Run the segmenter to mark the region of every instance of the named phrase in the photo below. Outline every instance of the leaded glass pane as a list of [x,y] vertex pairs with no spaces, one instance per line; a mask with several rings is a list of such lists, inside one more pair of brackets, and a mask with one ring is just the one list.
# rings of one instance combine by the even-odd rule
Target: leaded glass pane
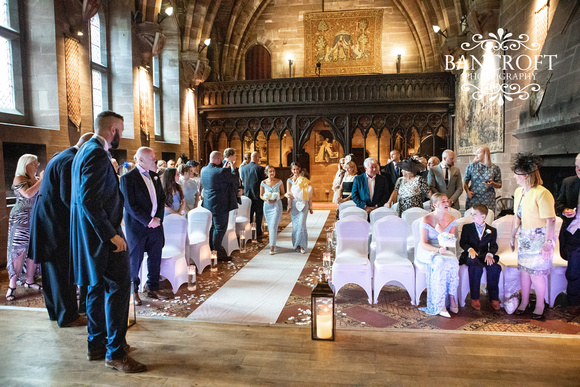
[[154,94],[154,117],[155,135],[157,136],[161,136],[161,100],[159,91],[155,91]]
[[6,27],[10,27],[9,19],[9,15],[8,0],[0,0],[0,25]]
[[155,87],[159,87],[160,85],[160,74],[159,61],[159,57],[155,55],[152,62],[153,66],[153,86]]
[[11,43],[6,39],[0,37],[0,108],[7,109],[15,109],[14,83],[13,78],[13,68],[11,47]]
[[102,75],[99,71],[93,70],[92,73],[92,86],[93,108],[93,114],[95,118],[99,113],[103,111],[103,100],[102,79]]
[[102,64],[101,55],[101,26],[99,14],[97,13],[91,18],[90,23],[90,29],[91,51],[91,61],[97,63]]

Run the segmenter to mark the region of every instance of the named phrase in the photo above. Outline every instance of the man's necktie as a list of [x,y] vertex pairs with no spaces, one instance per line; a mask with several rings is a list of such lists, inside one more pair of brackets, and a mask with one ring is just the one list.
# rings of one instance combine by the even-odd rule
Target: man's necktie
[[444,179],[447,186],[449,179],[449,177],[448,168],[446,168],[448,167],[444,168],[445,172]]

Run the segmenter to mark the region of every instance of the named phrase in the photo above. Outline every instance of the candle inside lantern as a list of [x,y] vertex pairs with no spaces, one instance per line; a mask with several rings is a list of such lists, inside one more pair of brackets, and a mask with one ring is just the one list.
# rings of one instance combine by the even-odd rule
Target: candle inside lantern
[[217,271],[217,252],[216,250],[212,250],[211,255],[211,271]]
[[246,253],[246,239],[244,235],[240,235],[240,253]]
[[324,252],[323,255],[323,267],[329,267],[331,264],[331,253],[329,252]]
[[253,222],[251,224],[251,231],[252,235],[251,238],[253,242],[256,242],[256,224],[257,223]]
[[332,309],[326,305],[318,305],[318,312],[316,318],[316,326],[317,330],[316,334],[319,339],[330,339],[332,336],[332,324],[333,322]]
[[188,291],[195,291],[196,289],[196,269],[195,265],[189,265],[188,268]]

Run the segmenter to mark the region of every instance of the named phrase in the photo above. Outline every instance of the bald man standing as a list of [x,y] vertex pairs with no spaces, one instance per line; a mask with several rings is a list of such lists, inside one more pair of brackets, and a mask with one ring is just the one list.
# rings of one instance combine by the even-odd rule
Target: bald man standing
[[448,149],[443,152],[441,163],[429,169],[428,179],[428,184],[432,193],[441,193],[447,196],[450,202],[451,207],[460,210],[459,198],[463,191],[463,186],[460,169],[454,166],[455,158],[455,154],[452,150]]

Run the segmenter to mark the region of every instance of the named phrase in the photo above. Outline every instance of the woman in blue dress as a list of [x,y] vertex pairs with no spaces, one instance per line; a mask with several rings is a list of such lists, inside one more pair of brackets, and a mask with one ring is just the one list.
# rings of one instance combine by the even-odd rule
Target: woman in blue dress
[[305,253],[308,246],[307,221],[308,213],[313,213],[312,207],[313,189],[301,168],[297,163],[292,163],[291,168],[292,176],[287,180],[287,184],[288,210],[290,213],[292,221],[292,238],[293,248],[303,254]]
[[[440,245],[438,238],[441,233],[455,234],[456,225],[455,218],[447,213],[450,206],[448,198],[443,194],[437,193],[432,195],[431,202],[435,211],[422,218],[420,226],[420,240],[417,253],[417,261],[427,266],[426,274],[427,286],[427,307],[419,309],[431,315],[440,315],[444,317],[450,317],[446,304],[447,296],[449,296],[450,311],[458,314],[457,293],[459,280],[458,276],[459,266],[454,247],[448,248]],[[451,239],[450,244],[455,242]]]
[[464,178],[464,188],[467,196],[466,201],[466,208],[471,208],[477,204],[483,204],[493,211],[495,211],[496,201],[496,194],[495,189],[502,189],[502,184],[501,171],[499,167],[491,162],[490,149],[486,146],[482,146],[477,149],[473,162],[467,166]]
[[162,179],[162,183],[165,195],[165,216],[172,214],[178,214],[183,215],[185,211],[185,197],[181,186],[179,183],[179,175],[176,168],[168,167],[163,174]]
[[280,179],[275,178],[276,170],[271,165],[267,165],[265,171],[268,178],[262,181],[260,187],[260,196],[264,200],[263,209],[263,213],[267,223],[269,235],[270,251],[271,255],[275,254],[278,228],[283,209],[281,199],[284,195],[284,187]]

